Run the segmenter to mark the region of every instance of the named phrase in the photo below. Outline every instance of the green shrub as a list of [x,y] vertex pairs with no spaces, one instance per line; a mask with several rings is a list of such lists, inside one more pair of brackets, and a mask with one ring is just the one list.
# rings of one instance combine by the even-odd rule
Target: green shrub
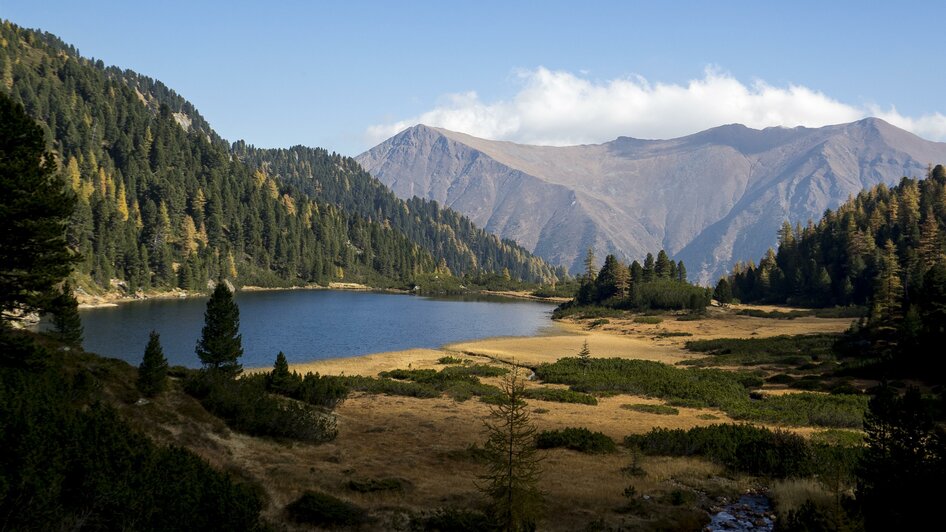
[[645,324],[654,324],[654,325],[662,323],[663,319],[659,317],[653,316],[638,316],[633,319],[634,323]]
[[411,522],[411,530],[419,532],[481,532],[495,529],[495,524],[486,514],[477,511],[449,508],[445,509],[439,509],[427,515],[413,518]]
[[610,320],[609,320],[605,318],[598,318],[600,319],[596,319],[589,324],[588,327],[590,329],[596,328],[601,326],[604,325],[610,324]]
[[802,437],[786,431],[778,430],[773,431],[751,425],[723,424],[692,428],[688,430],[656,428],[643,435],[630,435],[625,438],[625,445],[639,448],[644,454],[675,456],[699,456],[720,464],[733,471],[768,477],[783,478],[791,476],[806,476],[812,472],[813,466],[808,446]]
[[558,448],[564,448],[590,454],[601,454],[617,452],[616,444],[610,437],[600,432],[593,432],[585,428],[574,428],[570,427],[561,430],[543,431],[536,436],[536,446],[541,449]]
[[767,378],[766,381],[772,384],[791,384],[795,382],[796,378],[790,375],[782,373],[783,374],[777,374]]
[[786,335],[764,338],[728,338],[705,340],[694,340],[686,342],[685,349],[706,354],[710,357],[686,361],[684,364],[698,366],[728,366],[739,365],[784,364],[794,366],[813,361],[833,360],[835,357],[833,347],[839,336],[834,334],[815,334],[811,335]]
[[576,357],[567,357],[550,364],[542,364],[536,370],[537,376],[544,382],[569,385],[572,390],[587,393],[623,393],[663,399],[673,406],[719,408],[735,419],[773,423],[835,427],[860,427],[867,402],[866,397],[861,396],[800,393],[751,399],[749,390],[762,384],[761,378],[753,373],[723,371],[715,369],[686,369],[651,361],[610,358],[593,358],[583,367]]
[[[235,482],[230,476],[216,470],[198,456],[182,448],[158,446],[124,422],[115,410],[97,401],[101,396],[100,378],[115,370],[88,355],[94,368],[90,373],[80,365],[77,375],[70,375],[75,370],[58,367],[30,370],[0,367],[0,463],[0,512],[5,530],[57,530],[65,527],[98,530],[136,529],[141,530],[258,530],[264,528],[259,515],[263,506],[262,489],[255,485]],[[128,378],[130,367],[121,362],[122,379]]]
[[380,478],[382,479],[350,480],[347,484],[348,489],[360,493],[389,492],[403,492],[410,483],[402,478]]
[[590,394],[572,391],[568,389],[542,387],[540,388],[531,388],[525,389],[523,395],[528,399],[533,399],[556,402],[567,403],[573,403],[591,405],[597,405],[598,403],[596,398]]
[[224,420],[231,429],[257,436],[282,437],[313,442],[329,441],[337,435],[334,417],[326,415],[309,405],[298,401],[280,398],[266,392],[264,379],[234,379],[208,372],[201,371],[191,376],[185,383],[185,391],[199,400],[208,411]]
[[291,519],[296,522],[323,527],[350,526],[355,526],[365,522],[364,510],[350,502],[344,501],[328,494],[310,491],[306,491],[299,499],[287,505],[286,509]]
[[474,396],[479,397],[487,401],[499,395],[500,391],[497,387],[481,383],[478,377],[494,377],[506,374],[509,370],[505,368],[483,364],[471,364],[473,365],[449,366],[438,371],[431,369],[422,369],[412,370],[397,369],[380,373],[381,380],[397,379],[390,382],[411,381],[405,384],[413,384],[426,388],[435,396],[446,393],[457,401],[464,401]]
[[437,363],[443,365],[462,364],[465,360],[460,358],[451,356],[443,356],[438,359]]
[[679,409],[670,406],[655,404],[625,404],[620,407],[625,409],[645,413],[664,415],[679,415]]
[[688,337],[692,336],[692,333],[679,331],[659,331],[656,336],[659,338],[680,337]]

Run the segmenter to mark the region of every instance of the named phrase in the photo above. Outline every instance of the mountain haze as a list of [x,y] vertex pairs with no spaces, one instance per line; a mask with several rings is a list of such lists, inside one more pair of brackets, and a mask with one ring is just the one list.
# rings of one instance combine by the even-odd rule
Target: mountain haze
[[737,124],[718,127],[689,136],[667,140],[645,140],[623,137],[603,144],[562,147],[534,146],[487,140],[422,124],[408,129],[355,158],[359,163],[401,197],[417,196],[435,200],[470,217],[473,222],[505,238],[511,238],[548,261],[579,272],[585,249],[594,246],[599,256],[610,252],[626,260],[642,259],[646,252],[662,248],[686,263],[692,278],[707,283],[722,275],[733,261],[757,257],[776,242],[776,231],[786,219],[796,224],[820,218],[825,209],[834,208],[850,196],[881,182],[894,183],[904,176],[926,176],[929,164],[946,160],[946,144],[927,141],[878,119],[870,118],[851,123],[817,128],[767,128],[759,131]]

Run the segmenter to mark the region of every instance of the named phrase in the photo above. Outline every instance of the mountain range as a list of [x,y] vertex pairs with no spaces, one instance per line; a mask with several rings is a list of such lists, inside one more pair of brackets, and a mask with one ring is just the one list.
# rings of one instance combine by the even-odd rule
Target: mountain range
[[468,215],[474,223],[504,238],[511,239],[550,262],[580,272],[586,250],[591,246],[599,257],[611,253],[628,262],[660,248],[686,263],[692,279],[708,284],[726,272],[733,262],[757,257],[776,244],[776,231],[786,220],[794,224],[819,219],[825,210],[835,208],[850,196],[879,183],[893,184],[905,176],[925,177],[930,164],[946,161],[946,144],[928,141],[874,117],[851,123],[814,128],[769,128],[758,130],[732,123],[680,138],[665,140],[646,140],[623,137],[602,144],[560,147],[527,145],[485,139],[426,125],[413,126],[355,158],[363,167],[403,199],[417,195]]

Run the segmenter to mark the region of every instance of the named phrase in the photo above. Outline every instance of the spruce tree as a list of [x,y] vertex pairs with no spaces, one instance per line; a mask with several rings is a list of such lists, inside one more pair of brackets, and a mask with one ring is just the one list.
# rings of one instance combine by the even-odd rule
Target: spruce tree
[[54,328],[54,335],[57,339],[65,344],[75,348],[81,348],[83,337],[83,327],[78,311],[78,303],[73,293],[71,285],[67,279],[58,295],[54,297],[49,305],[49,310],[52,315],[52,321]]
[[277,355],[272,372],[270,373],[268,381],[269,386],[269,390],[276,393],[287,394],[291,392],[293,376],[289,368],[287,360],[283,352],[281,350]]
[[156,331],[151,331],[141,364],[138,369],[138,379],[136,384],[139,391],[146,396],[152,397],[163,391],[166,386],[166,380],[168,367],[168,363],[165,357],[160,342],[159,335]]
[[537,486],[540,470],[535,444],[536,427],[531,420],[523,398],[524,384],[517,366],[505,376],[501,386],[502,394],[498,403],[490,407],[490,418],[485,423],[488,435],[484,448],[488,458],[488,473],[480,479],[485,483],[479,487],[491,498],[490,511],[497,529],[505,531],[534,530],[541,510],[541,494]]
[[656,278],[660,279],[669,278],[671,271],[671,262],[665,250],[661,249],[658,253],[657,257],[654,263],[654,273]]
[[217,284],[207,304],[207,309],[205,313],[205,324],[202,330],[202,335],[196,346],[196,352],[205,368],[234,377],[242,371],[242,366],[236,361],[243,354],[242,343],[242,338],[239,332],[239,309],[233,299],[233,294],[222,279]]
[[69,274],[75,259],[66,246],[66,226],[75,206],[75,197],[65,191],[64,182],[57,174],[55,156],[47,151],[43,131],[21,106],[0,91],[0,312],[46,310],[51,301],[54,286]]
[[733,300],[733,296],[731,288],[727,278],[723,277],[718,281],[712,297],[722,304],[730,304]]
[[583,346],[579,352],[578,357],[578,361],[583,370],[590,366],[591,360],[591,354],[589,346],[587,340],[585,340]]

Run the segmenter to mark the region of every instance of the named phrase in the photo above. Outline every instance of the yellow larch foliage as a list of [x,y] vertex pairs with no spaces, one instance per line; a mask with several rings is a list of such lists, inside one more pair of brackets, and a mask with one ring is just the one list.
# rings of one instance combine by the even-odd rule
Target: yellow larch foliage
[[295,202],[293,198],[287,194],[283,194],[281,199],[283,204],[287,211],[288,215],[294,216],[297,211]]
[[127,221],[129,217],[129,212],[124,184],[120,182],[118,184],[116,196],[116,205],[117,211],[122,220],[123,221]]
[[257,169],[253,174],[254,184],[257,189],[261,188],[266,181],[267,181],[267,177],[265,172],[261,169]]
[[81,176],[77,159],[73,156],[70,156],[66,166],[66,175],[67,181],[74,192],[79,193],[82,187]]
[[233,279],[237,278],[238,274],[234,259],[232,252],[228,251],[226,259],[226,266],[228,270],[229,276]]
[[193,219],[188,215],[184,215],[181,224],[181,246],[186,256],[196,252],[198,248],[197,229]]
[[276,200],[279,196],[279,191],[277,186],[274,180],[267,178],[266,181],[266,187],[267,193],[270,199]]

